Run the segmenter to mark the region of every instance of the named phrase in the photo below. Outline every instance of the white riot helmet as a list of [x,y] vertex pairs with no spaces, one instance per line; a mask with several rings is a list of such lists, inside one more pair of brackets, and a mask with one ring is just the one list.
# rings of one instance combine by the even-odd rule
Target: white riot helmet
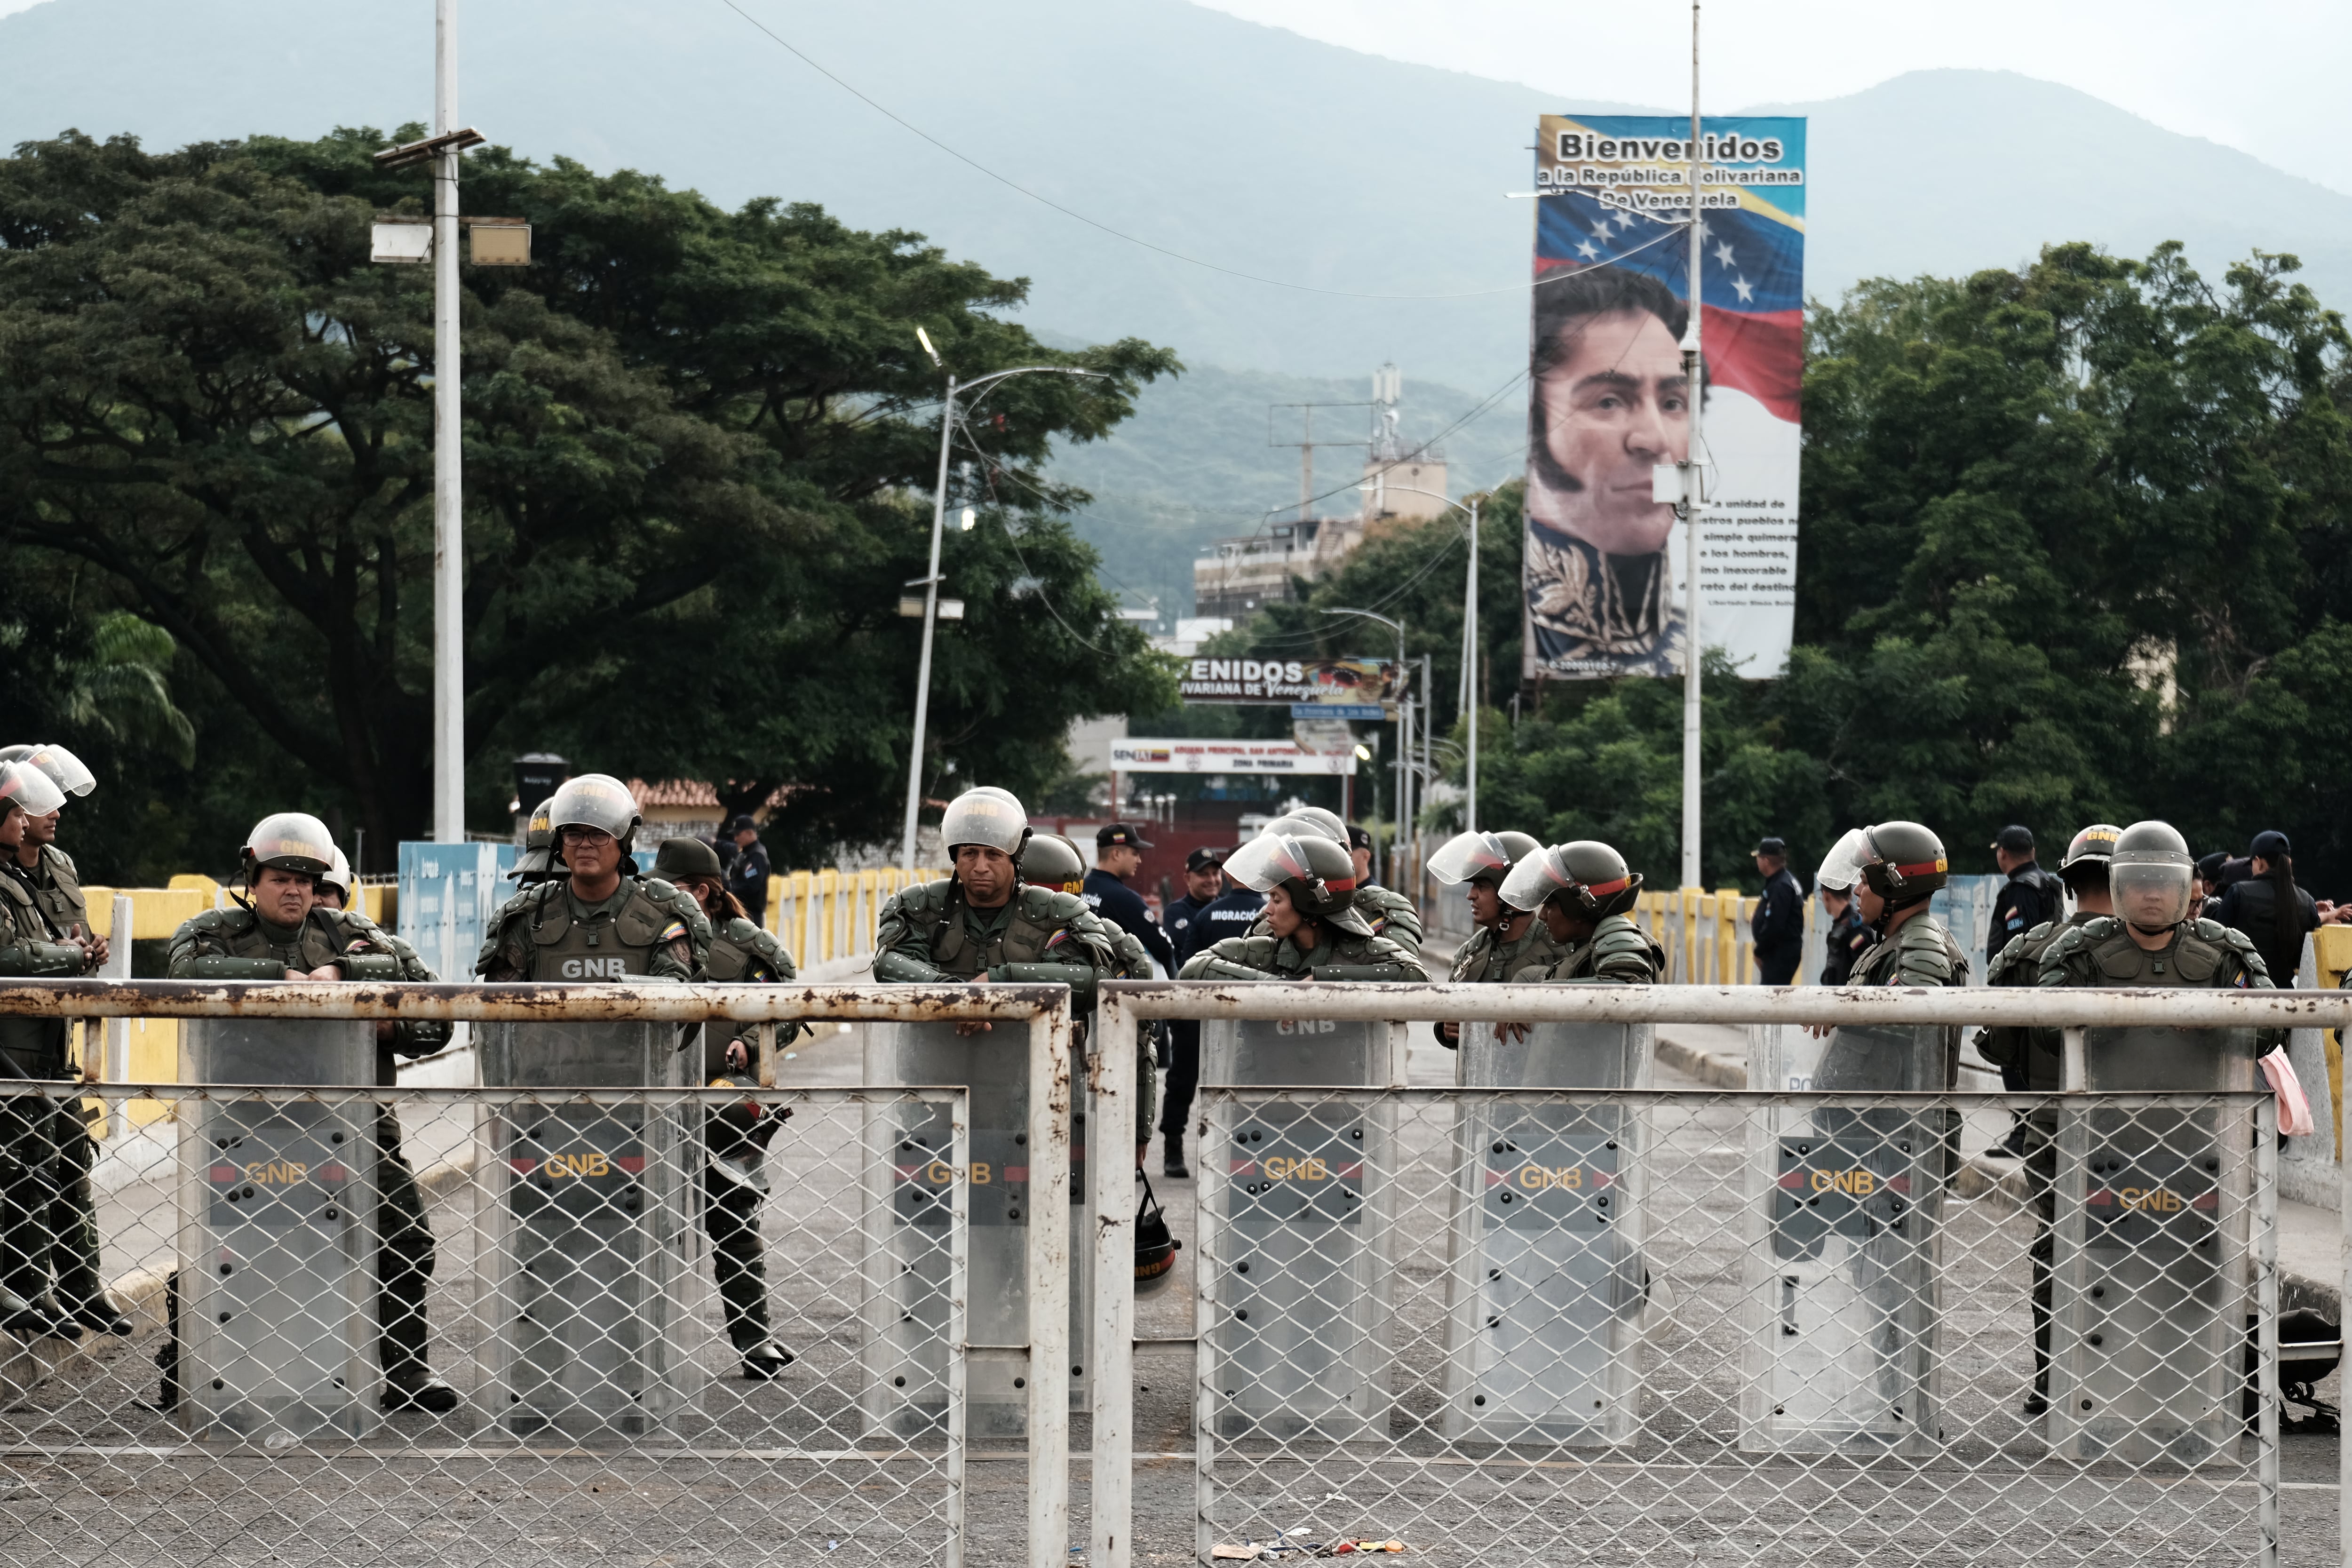
[[29,816],[41,816],[62,806],[67,796],[51,777],[26,759],[0,763],[0,817],[8,809],[21,809]]
[[1354,866],[1345,846],[1318,836],[1263,831],[1227,859],[1224,869],[1235,881],[1262,893],[1284,887],[1296,909],[1304,916],[1357,935],[1375,935],[1371,925],[1352,907]]
[[332,861],[328,870],[317,879],[322,887],[333,887],[341,894],[345,909],[353,906],[354,880],[350,864],[343,851],[337,845],[333,849]]
[[46,774],[68,796],[86,797],[94,790],[97,781],[91,770],[68,750],[55,743],[43,744],[25,749],[24,760]]
[[566,780],[548,801],[550,830],[553,837],[552,847],[560,860],[562,830],[568,826],[588,826],[610,834],[618,843],[623,855],[630,854],[634,834],[642,818],[635,797],[625,784],[609,774],[586,773]]
[[1017,862],[1031,833],[1024,805],[1008,791],[992,786],[979,786],[954,798],[946,808],[941,820],[942,841],[951,859],[957,847],[968,844],[995,848]]
[[302,812],[281,812],[263,818],[249,833],[239,855],[244,877],[249,886],[264,868],[319,879],[330,873],[339,854],[329,829],[316,816]]
[[2151,820],[2132,824],[2116,837],[2108,867],[2110,894],[2116,914],[2144,931],[2156,932],[2177,925],[2189,917],[2194,865],[2184,837],[2168,823]]

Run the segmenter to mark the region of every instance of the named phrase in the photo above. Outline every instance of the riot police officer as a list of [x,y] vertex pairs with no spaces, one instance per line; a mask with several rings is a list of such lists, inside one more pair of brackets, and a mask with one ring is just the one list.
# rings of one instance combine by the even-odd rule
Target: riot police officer
[[[792,1111],[747,1100],[705,1117],[702,1220],[712,1248],[714,1274],[730,1335],[748,1381],[772,1380],[795,1358],[772,1337],[759,1211],[771,1184],[764,1163],[765,1150]],[[782,983],[796,978],[796,965],[777,938],[751,921],[737,897],[728,889],[716,849],[698,837],[676,837],[662,839],[652,871],[697,900],[713,929],[702,978],[722,984]],[[713,1087],[748,1087],[758,1026],[747,1024],[731,1031],[715,1023],[703,1026],[703,1079]],[[787,1023],[777,1027],[777,1047],[797,1037],[803,1026]]]
[[[1857,858],[1860,879],[1855,896],[1864,922],[1876,931],[1879,939],[1855,960],[1849,983],[1853,985],[1939,986],[1966,984],[1967,954],[1928,906],[1933,894],[1948,882],[1948,859],[1938,837],[1920,824],[1895,820],[1864,828]],[[1954,1033],[1951,1053],[1956,1066],[1958,1034]]]
[[[1326,880],[1325,886],[1334,892],[1348,892],[1351,905],[1364,920],[1371,934],[1384,937],[1418,957],[1423,940],[1423,928],[1418,910],[1410,899],[1398,891],[1360,879],[1349,829],[1337,814],[1322,807],[1307,806],[1268,824],[1262,831],[1322,837],[1340,847],[1348,860],[1345,871]],[[1249,932],[1254,936],[1266,934],[1269,928],[1262,916]]]
[[[2112,912],[2107,873],[2112,848],[2122,830],[2114,825],[2094,824],[2080,830],[2068,844],[2057,878],[2074,896],[2074,914],[2043,921],[2009,940],[1988,967],[1987,984],[1997,986],[2032,986],[2038,983],[2042,957],[2061,933]],[[2063,1087],[2058,1035],[2051,1031],[2008,1026],[1981,1029],[1974,1040],[1979,1055],[2001,1071],[2004,1089],[2010,1092],[2054,1093]],[[2006,1151],[2014,1156],[2025,1153],[2026,1122],[2021,1117],[2009,1138]]]
[[[78,1100],[61,1106],[46,1092],[29,1086],[0,1097],[0,1330],[17,1335],[78,1339],[82,1330],[81,1303],[63,1301],[52,1289],[52,1269],[60,1253],[59,1235],[74,1222],[61,1178],[68,1173],[58,1134],[59,1122],[78,1110]],[[85,973],[89,963],[89,947],[55,926],[31,888],[15,875],[0,875],[0,976],[65,978]],[[0,1017],[0,1078],[52,1083],[66,1077],[66,1022],[55,1018]],[[32,820],[60,810],[66,795],[50,776],[25,759],[0,765],[0,858],[13,867]],[[112,1330],[110,1321],[90,1325]],[[104,1301],[93,1286],[92,1300]]]
[[[1463,884],[1475,930],[1457,950],[1448,977],[1453,983],[1500,983],[1529,966],[1549,966],[1561,956],[1561,949],[1532,909],[1517,909],[1503,901],[1501,889],[1512,868],[1528,856],[1542,854],[1542,847],[1531,836],[1515,831],[1460,833],[1430,857],[1429,874],[1443,884]],[[1447,1020],[1432,1025],[1437,1039],[1450,1050],[1459,1047],[1460,1025]]]
[[1221,941],[1187,962],[1181,978],[1423,982],[1429,977],[1415,953],[1376,931],[1354,901],[1353,867],[1343,842],[1317,834],[1283,832],[1271,825],[1226,861],[1226,875],[1266,895],[1264,932]]
[[[1076,895],[1022,882],[1022,858],[1033,837],[1022,802],[1005,790],[982,785],[949,803],[940,827],[955,869],[950,878],[905,888],[884,903],[878,918],[874,976],[884,984],[990,983],[1064,984],[1071,988],[1074,1017],[1092,1011],[1097,977],[1121,973],[1116,941]],[[963,1034],[990,1032],[986,1021],[959,1024]]]
[[[2106,909],[2060,927],[2041,953],[2036,984],[2042,986],[2137,986],[2270,989],[2273,984],[2260,952],[2247,934],[2200,916],[2190,896],[2196,868],[2184,837],[2168,823],[2151,820],[2133,824],[2116,834],[2106,851]],[[2033,1249],[2037,1383],[2023,1409],[2030,1417],[2048,1408],[2054,1158],[2031,1157],[2040,1223]],[[2042,1056],[2040,1077],[2063,1073],[2063,1062],[2046,1043],[2029,1059],[2029,1071]],[[2038,1131],[2036,1157],[2046,1153],[2047,1131]],[[2256,1050],[2267,1050],[2273,1042],[2263,1037]],[[2098,1086],[2129,1089],[2127,1083]]]
[[1538,912],[1559,954],[1549,963],[1524,965],[1510,977],[1517,982],[1644,984],[1656,983],[1664,974],[1665,956],[1662,948],[1630,918],[1643,882],[1613,847],[1599,841],[1579,840],[1554,847],[1518,861],[1499,893],[1507,906]]
[[[183,923],[169,943],[167,973],[171,978],[235,981],[294,979],[431,982],[437,977],[412,951],[357,912],[321,904],[317,888],[333,869],[338,853],[323,823],[304,813],[278,813],[255,825],[239,854],[245,891],[230,908],[205,911]],[[414,1174],[403,1153],[397,1113],[386,1104],[377,1113],[379,1353],[386,1385],[381,1401],[386,1409],[444,1413],[456,1407],[459,1396],[428,1365],[425,1293],[436,1266],[435,1245]],[[421,1057],[441,1050],[450,1039],[446,1023],[386,1020],[377,1025],[377,1084],[385,1088],[396,1082],[395,1056]],[[157,1359],[163,1371],[163,1406],[177,1404],[177,1276],[166,1290],[171,1339]]]
[[631,851],[641,818],[634,797],[621,781],[600,773],[568,779],[548,801],[551,838],[551,879],[518,892],[499,911],[477,963],[477,974],[492,982],[530,981],[547,983],[611,980],[648,973],[688,982],[699,973],[710,942],[710,927],[697,901],[664,879],[636,877]]
[[[100,1254],[89,1179],[95,1154],[85,1101],[66,1099],[54,1103],[50,1130],[55,1204],[50,1215],[54,1249],[47,1267],[55,1280],[55,1295],[78,1324],[105,1332],[128,1336],[133,1326],[109,1300],[100,1276]],[[67,941],[80,942],[86,950],[84,973],[96,973],[110,955],[107,938],[94,929],[72,858],[55,845],[61,807],[26,816],[23,839],[4,868],[28,890],[52,930]],[[95,774],[65,747],[50,743],[0,752],[0,760],[13,760],[20,751],[26,764],[46,774],[68,799],[88,796],[96,787]],[[96,1024],[86,1026],[83,1068],[86,1079],[98,1076],[91,1057]]]

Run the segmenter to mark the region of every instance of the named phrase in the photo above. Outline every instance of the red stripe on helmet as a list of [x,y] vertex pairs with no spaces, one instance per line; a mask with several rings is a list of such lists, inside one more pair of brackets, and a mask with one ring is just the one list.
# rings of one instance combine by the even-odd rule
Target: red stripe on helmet
[[1898,873],[1905,876],[1938,873],[1945,869],[1947,861],[1937,860],[1905,865],[1897,865],[1893,868]]
[[1336,892],[1351,892],[1357,889],[1356,879],[1325,879],[1323,884],[1327,889]]
[[1630,885],[1632,879],[1630,874],[1609,881],[1585,885],[1587,892],[1595,896],[1607,895],[1624,889]]

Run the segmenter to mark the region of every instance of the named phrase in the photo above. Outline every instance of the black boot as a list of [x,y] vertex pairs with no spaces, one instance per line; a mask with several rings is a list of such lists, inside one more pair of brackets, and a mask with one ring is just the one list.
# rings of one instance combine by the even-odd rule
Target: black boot
[[776,1377],[796,1359],[792,1352],[771,1340],[763,1340],[753,1345],[740,1350],[742,1377],[747,1381],[768,1381]]
[[415,1372],[387,1376],[381,1400],[382,1407],[388,1411],[417,1411],[436,1415],[446,1414],[457,1409],[461,1401],[457,1390],[425,1368]]

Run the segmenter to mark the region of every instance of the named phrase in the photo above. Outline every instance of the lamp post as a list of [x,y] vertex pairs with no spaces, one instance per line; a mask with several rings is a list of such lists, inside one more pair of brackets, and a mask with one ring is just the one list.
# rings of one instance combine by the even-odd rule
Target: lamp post
[[[961,384],[949,372],[942,403],[937,480],[927,575],[905,585],[923,585],[926,589],[902,844],[902,868],[911,872],[916,867],[916,842],[920,799],[929,689],[938,610],[946,490],[957,397],[1022,374],[1055,374],[1108,379],[1103,374],[1068,366],[1030,365],[998,371]],[[917,337],[935,365],[944,370],[943,362],[923,329],[917,327]]]
[[[1409,819],[1409,795],[1407,784],[1411,742],[1411,704],[1401,698],[1397,703],[1398,742],[1395,771],[1394,827],[1391,847],[1391,878],[1401,878],[1404,825]],[[1401,623],[1373,612],[1359,608],[1338,607],[1323,609],[1320,613],[1332,616],[1350,616],[1375,621],[1394,630],[1397,640],[1397,668],[1401,678],[1406,670],[1405,628]]]
[[1478,703],[1476,674],[1477,648],[1478,498],[1475,496],[1465,503],[1418,487],[1386,485],[1385,469],[1372,481],[1376,497],[1389,488],[1433,499],[1466,514],[1468,521],[1468,560],[1465,577],[1463,708],[1467,719],[1467,748],[1465,764],[1465,831],[1476,830]]

